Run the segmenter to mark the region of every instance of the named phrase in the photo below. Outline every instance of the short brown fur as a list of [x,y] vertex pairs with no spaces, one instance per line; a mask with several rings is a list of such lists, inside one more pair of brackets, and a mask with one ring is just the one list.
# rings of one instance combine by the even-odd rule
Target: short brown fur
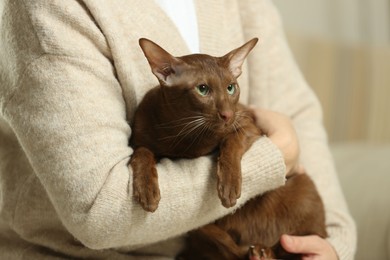
[[[252,40],[222,57],[214,57],[203,54],[174,57],[156,44],[146,39],[140,39],[140,45],[160,85],[154,88],[147,93],[137,109],[132,127],[133,131],[130,143],[134,149],[130,162],[133,172],[133,191],[135,197],[146,211],[154,212],[158,207],[160,196],[157,172],[155,166],[157,160],[163,157],[178,158],[193,158],[209,154],[218,150],[217,185],[218,195],[224,207],[234,206],[241,193],[241,157],[261,134],[255,123],[255,118],[251,110],[239,103],[239,87],[237,81],[244,60],[256,43],[257,39]],[[255,245],[254,252],[264,252],[267,256],[288,259],[298,256],[288,254],[282,249],[279,243],[280,236],[285,233],[299,235],[315,234],[326,238],[324,211],[322,203],[313,183],[306,174],[290,176],[285,186],[266,193],[251,200],[234,213],[189,233],[187,247],[179,257],[185,259],[247,259],[250,245]]]

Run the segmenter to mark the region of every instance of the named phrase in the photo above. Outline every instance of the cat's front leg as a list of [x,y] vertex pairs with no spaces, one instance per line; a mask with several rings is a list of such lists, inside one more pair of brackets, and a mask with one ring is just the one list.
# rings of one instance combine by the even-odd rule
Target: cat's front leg
[[217,171],[217,182],[218,194],[223,206],[227,208],[234,206],[241,194],[241,184],[242,180],[241,171],[241,157],[243,152],[239,152],[243,149],[240,144],[237,144],[237,140],[232,135],[232,138],[229,137],[225,139],[220,146],[220,153],[218,158]]
[[249,119],[252,117],[244,117],[240,122],[241,128],[240,130],[230,134],[221,142],[217,168],[218,188],[218,194],[224,207],[231,207],[235,205],[237,200],[241,194],[241,184],[242,180],[241,171],[241,159],[244,154],[259,136],[260,132],[258,128],[254,125],[252,120]]
[[156,162],[154,154],[148,149],[144,147],[139,147],[135,149],[130,161],[133,172],[133,194],[135,198],[141,205],[145,211],[153,212],[157,209],[160,199],[160,193],[158,181],[158,176],[156,168],[155,169]]

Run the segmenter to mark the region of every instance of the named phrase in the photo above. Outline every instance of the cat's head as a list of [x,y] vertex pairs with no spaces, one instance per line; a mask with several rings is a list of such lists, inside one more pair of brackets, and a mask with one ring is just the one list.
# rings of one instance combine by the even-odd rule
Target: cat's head
[[204,54],[195,54],[178,57],[174,57],[161,47],[152,41],[143,38],[138,41],[148,61],[152,71],[157,78],[161,87],[165,89],[167,93],[176,94],[183,99],[183,103],[182,108],[201,113],[209,117],[209,120],[213,120],[222,127],[232,125],[235,120],[240,91],[237,80],[242,71],[241,68],[246,57],[256,44],[258,40],[257,38],[252,39],[240,47],[233,50],[221,57],[215,57]]

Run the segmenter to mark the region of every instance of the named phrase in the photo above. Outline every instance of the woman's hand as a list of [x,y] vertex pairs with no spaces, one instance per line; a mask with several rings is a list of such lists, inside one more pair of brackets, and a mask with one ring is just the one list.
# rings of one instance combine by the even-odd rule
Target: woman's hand
[[329,243],[328,241],[320,237],[315,235],[307,236],[295,236],[283,235],[281,238],[281,243],[284,249],[289,252],[292,253],[302,254],[302,259],[307,260],[311,259],[316,260],[326,259],[327,260],[337,260],[338,257],[333,247]]
[[298,138],[292,123],[290,119],[286,116],[282,114],[268,110],[257,108],[251,107],[255,115],[256,119],[256,123],[263,133],[268,136],[273,143],[280,149],[283,155],[286,167],[286,174],[287,176],[293,173],[303,173],[304,171],[303,167],[299,165],[299,147]]

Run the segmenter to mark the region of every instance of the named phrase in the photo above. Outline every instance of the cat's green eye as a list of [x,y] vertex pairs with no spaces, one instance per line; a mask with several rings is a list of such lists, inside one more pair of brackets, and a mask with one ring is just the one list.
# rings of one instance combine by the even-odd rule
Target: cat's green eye
[[209,90],[210,92],[209,86],[205,85],[206,84],[200,84],[202,85],[198,85],[196,88],[197,92],[202,96],[205,96],[209,94]]
[[229,95],[233,95],[235,93],[236,89],[236,85],[234,84],[229,84],[227,88],[227,91]]

